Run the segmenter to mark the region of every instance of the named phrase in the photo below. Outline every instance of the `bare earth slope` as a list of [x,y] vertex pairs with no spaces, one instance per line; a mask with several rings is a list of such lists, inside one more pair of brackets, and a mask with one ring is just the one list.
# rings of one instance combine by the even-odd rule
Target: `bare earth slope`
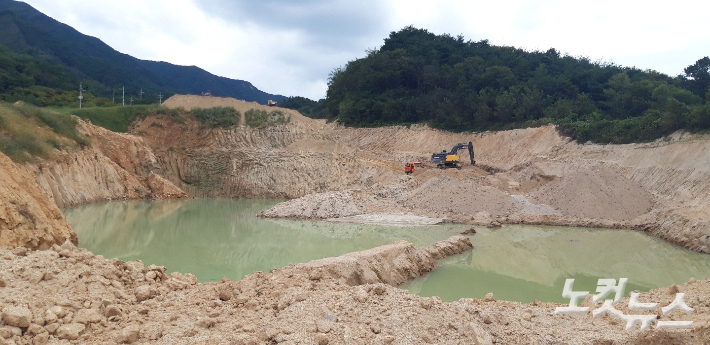
[[31,177],[32,176],[26,168],[13,163],[8,157],[0,152],[0,247],[26,247],[34,249],[48,249],[54,244],[61,243],[68,239],[77,244],[77,237],[58,208],[43,192]]
[[[150,116],[136,123],[131,132],[141,137],[153,149],[159,169],[158,173],[192,196],[199,197],[293,198],[316,192],[323,192],[364,185],[383,178],[378,167],[360,164],[354,148],[341,144],[336,140],[335,127],[322,120],[312,120],[290,109],[278,109],[290,116],[290,124],[263,128],[253,128],[242,125],[226,128],[211,128],[189,118],[184,123],[165,116]],[[170,107],[192,107],[233,106],[242,113],[252,108],[270,110],[274,109],[252,103],[229,99],[193,96],[173,96],[164,103]]]
[[39,185],[58,207],[67,207],[86,203],[122,199],[154,199],[187,198],[187,194],[154,172],[158,170],[155,157],[150,147],[139,138],[131,135],[115,133],[78,119],[78,131],[91,141],[91,146],[78,150],[67,150],[56,152],[51,160],[44,160],[39,163],[26,165],[32,170]]
[[[338,202],[329,202],[322,196],[312,195],[278,205],[262,214],[269,217],[291,217],[304,215],[299,211],[307,208],[312,215],[328,214],[330,218],[351,217],[360,213],[361,219],[375,213],[414,214],[473,224],[519,223],[605,227],[643,230],[666,240],[700,252],[710,253],[710,205],[710,172],[706,163],[710,158],[710,139],[698,136],[678,135],[656,143],[624,145],[580,145],[560,136],[552,126],[493,133],[453,134],[421,127],[408,128],[398,127],[370,129],[336,129],[338,144],[356,148],[360,154],[378,158],[377,164],[361,158],[361,164],[375,166],[385,173],[393,172],[384,162],[399,163],[415,160],[425,162],[414,175],[405,177],[402,172],[386,181],[355,187],[338,195]],[[468,140],[474,141],[477,166],[443,170],[436,169],[428,162],[431,153]],[[347,211],[339,210],[340,205],[349,205]],[[467,155],[461,154],[463,163],[468,163]]]

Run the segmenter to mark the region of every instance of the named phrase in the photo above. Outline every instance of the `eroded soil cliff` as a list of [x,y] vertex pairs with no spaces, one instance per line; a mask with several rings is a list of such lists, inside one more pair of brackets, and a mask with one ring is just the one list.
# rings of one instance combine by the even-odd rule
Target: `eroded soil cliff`
[[54,244],[65,242],[67,239],[76,244],[78,240],[75,234],[58,208],[37,185],[30,172],[26,167],[15,164],[6,156],[0,152],[0,247],[25,247],[37,249],[47,249]]
[[78,128],[79,132],[90,140],[91,145],[78,150],[69,149],[55,152],[51,160],[43,160],[35,164],[28,164],[27,168],[32,171],[38,184],[45,193],[59,208],[94,202],[133,199],[157,199],[188,198],[189,196],[163,177],[155,173],[158,169],[153,151],[141,138],[126,134],[115,133],[83,121],[79,119]]

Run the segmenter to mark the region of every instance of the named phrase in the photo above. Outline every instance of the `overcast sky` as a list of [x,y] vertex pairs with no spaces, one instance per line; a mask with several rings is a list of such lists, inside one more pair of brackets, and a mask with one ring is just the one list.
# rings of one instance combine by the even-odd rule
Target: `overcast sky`
[[315,100],[325,97],[327,76],[332,70],[365,55],[365,50],[379,48],[389,33],[410,25],[438,34],[463,35],[467,41],[488,39],[491,44],[538,50],[554,48],[563,53],[644,69],[651,69],[673,76],[682,74],[685,67],[710,54],[710,0],[645,1],[605,0],[588,1],[556,0],[523,1],[434,0],[258,0],[252,1],[228,0],[24,0],[36,9],[88,35],[97,37],[120,52],[142,59],[164,61],[181,65],[196,65],[216,75],[249,81],[262,91],[289,96],[304,96]]

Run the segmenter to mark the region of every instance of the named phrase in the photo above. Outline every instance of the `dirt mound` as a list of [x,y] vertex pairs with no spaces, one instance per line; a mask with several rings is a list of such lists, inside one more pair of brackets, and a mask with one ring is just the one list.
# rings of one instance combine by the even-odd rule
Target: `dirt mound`
[[[367,218],[369,214],[411,214],[471,224],[494,225],[498,222],[581,226],[585,224],[604,227],[642,230],[666,240],[700,252],[710,253],[710,221],[707,217],[710,198],[710,168],[705,164],[710,147],[710,139],[701,136],[683,135],[648,144],[612,145],[580,145],[560,136],[553,126],[489,133],[447,133],[422,126],[360,129],[335,128],[337,145],[355,149],[359,164],[369,166],[379,171],[378,180],[368,178],[366,183],[349,187],[356,204],[363,214],[349,219]],[[456,143],[470,141],[474,144],[477,166],[442,170],[433,168],[429,161],[432,152],[439,152]],[[420,160],[425,164],[408,180],[401,179],[404,161]],[[329,204],[318,198],[320,205]],[[462,163],[468,163],[463,153]]]
[[291,109],[261,105],[256,102],[248,102],[227,97],[211,97],[188,95],[175,95],[163,102],[163,105],[170,108],[183,108],[188,111],[194,108],[200,108],[204,109],[218,107],[233,107],[243,115],[239,124],[244,125],[246,122],[244,118],[244,113],[252,109],[263,110],[269,112],[278,110],[290,117],[291,123],[298,126],[315,127],[322,129],[321,127],[325,127],[325,120],[314,120],[304,116],[298,112]]
[[529,194],[531,198],[539,203],[549,205],[561,211],[563,215],[584,218],[619,220],[630,220],[650,212],[653,205],[654,196],[643,189],[636,183],[607,168],[598,165],[582,166],[574,164],[565,165],[560,164],[560,176]]
[[346,217],[361,214],[362,210],[357,206],[350,191],[343,191],[341,192],[333,192],[313,194],[300,198],[281,203],[261,213],[260,216],[265,217],[282,217],[295,218],[318,219],[335,218]]
[[472,216],[480,212],[486,212],[494,216],[512,214],[516,209],[510,196],[494,187],[483,185],[476,179],[460,179],[448,177],[432,178],[404,198],[403,206],[421,209],[443,215],[458,214]]

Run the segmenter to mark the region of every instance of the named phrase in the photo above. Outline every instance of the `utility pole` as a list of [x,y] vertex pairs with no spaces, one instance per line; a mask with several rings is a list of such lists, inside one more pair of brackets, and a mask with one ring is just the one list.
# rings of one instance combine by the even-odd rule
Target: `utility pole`
[[142,91],[142,87],[140,90],[139,96],[140,94],[140,100],[142,100],[142,95],[145,93]]
[[123,90],[122,102],[122,106],[125,106],[125,87],[124,85],[122,90]]
[[163,96],[161,92],[159,95],[159,104],[162,104],[162,100]]
[[83,82],[80,82],[80,86],[79,90],[80,92],[78,97],[80,104],[80,109],[82,108],[83,92]]
[[115,103],[115,89],[113,89],[112,92],[112,102]]
[[130,97],[130,104],[132,107],[133,101],[133,97]]

